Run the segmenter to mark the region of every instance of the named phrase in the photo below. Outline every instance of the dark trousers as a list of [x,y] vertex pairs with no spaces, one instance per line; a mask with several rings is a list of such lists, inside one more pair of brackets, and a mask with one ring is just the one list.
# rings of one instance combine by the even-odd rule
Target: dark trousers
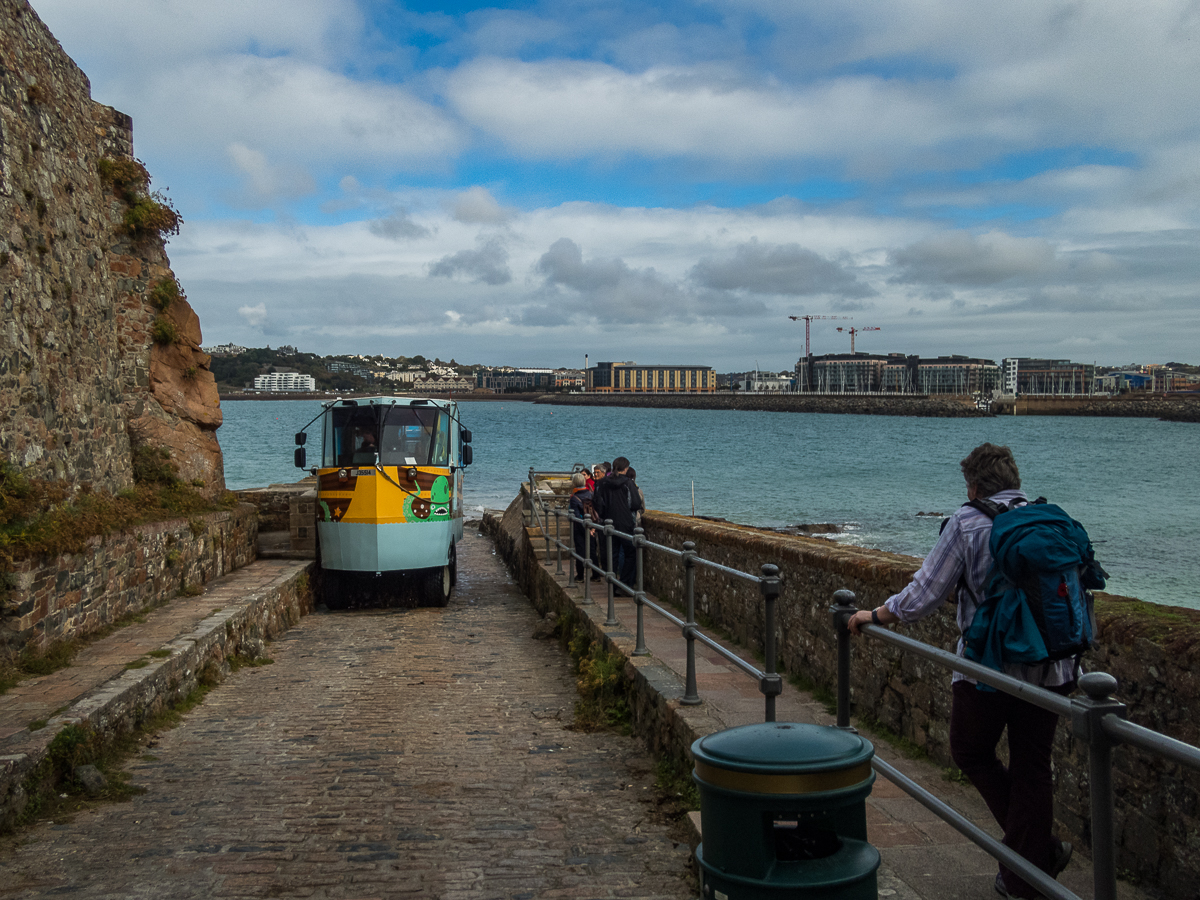
[[[596,536],[590,536],[590,550],[588,549],[589,539],[585,528],[581,525],[573,523],[573,530],[572,534],[575,553],[582,557],[590,553],[590,560],[593,564],[600,565]],[[583,560],[575,560],[576,580],[580,581],[591,575],[590,570],[585,570]]]
[[[979,792],[1004,832],[1003,843],[1047,873],[1052,867],[1059,844],[1053,835],[1053,790],[1051,770],[1051,748],[1059,716],[999,691],[982,691],[970,682],[960,680],[953,685],[950,743],[953,760]],[[1002,864],[1000,870],[1006,889],[1015,897],[1035,897],[1036,892]],[[1008,731],[1009,764],[1006,769],[995,753],[1005,727]],[[1047,689],[1067,696],[1073,689],[1073,684]]]
[[620,581],[632,589],[636,590],[636,552],[632,542],[614,537],[613,544],[613,570]]

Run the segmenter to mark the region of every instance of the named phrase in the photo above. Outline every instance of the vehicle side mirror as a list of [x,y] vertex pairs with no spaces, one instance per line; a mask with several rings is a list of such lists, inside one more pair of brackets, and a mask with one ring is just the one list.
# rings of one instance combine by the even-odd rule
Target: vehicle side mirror
[[307,436],[306,432],[300,432],[295,434],[295,443],[300,446],[304,446],[306,443]]
[[470,444],[472,439],[472,432],[468,429],[463,429],[460,431],[462,443],[466,444]]
[[473,451],[471,445],[464,445],[462,449],[462,465],[467,466],[471,464],[473,460]]
[[306,450],[303,446],[295,448],[294,454],[294,463],[297,468],[306,468]]

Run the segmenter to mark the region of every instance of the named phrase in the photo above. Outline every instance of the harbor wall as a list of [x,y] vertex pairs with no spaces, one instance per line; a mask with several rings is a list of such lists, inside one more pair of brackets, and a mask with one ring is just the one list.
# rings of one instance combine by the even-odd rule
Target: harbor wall
[[[908,583],[921,561],[899,554],[849,547],[823,540],[651,511],[642,522],[649,540],[678,549],[691,540],[700,556],[739,570],[758,573],[764,563],[779,565],[783,589],[777,609],[776,637],[781,668],[827,690],[836,688],[836,639],[829,610],[834,590],[853,590],[862,609],[877,606]],[[1130,720],[1196,746],[1200,738],[1200,611],[1148,604],[1133,599],[1101,594],[1097,596],[1098,646],[1085,660],[1085,669],[1107,671],[1119,680],[1118,698],[1128,705]],[[1200,775],[1123,746],[1114,752],[1117,866],[1175,897],[1194,897],[1200,865]],[[863,639],[854,641],[851,698],[859,723],[874,729],[883,728],[907,740],[941,764],[949,766],[950,673],[934,664],[906,656],[888,645]],[[763,648],[763,612],[757,585],[730,579],[700,566],[695,571],[696,613],[749,648]],[[1056,819],[1063,838],[1089,847],[1090,816],[1087,748],[1071,735],[1069,722],[1058,729],[1054,753]],[[676,605],[683,602],[684,570],[676,558],[650,553],[644,563],[646,590]],[[959,639],[952,602],[919,623],[902,626],[905,635],[953,652]]]
[[675,408],[784,412],[797,412],[956,418],[984,417],[991,414],[976,409],[970,398],[895,397],[889,396],[845,395],[834,396],[782,394],[557,394],[542,395],[534,402],[546,404],[605,407]]

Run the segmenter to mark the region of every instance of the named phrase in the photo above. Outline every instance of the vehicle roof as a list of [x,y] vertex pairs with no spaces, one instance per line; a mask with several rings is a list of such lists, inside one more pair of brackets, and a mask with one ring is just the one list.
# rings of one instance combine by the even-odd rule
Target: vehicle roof
[[339,398],[326,403],[326,408],[341,407],[355,407],[388,406],[394,405],[401,406],[433,406],[445,409],[449,409],[456,406],[455,401],[423,397],[416,397],[380,395],[371,397]]

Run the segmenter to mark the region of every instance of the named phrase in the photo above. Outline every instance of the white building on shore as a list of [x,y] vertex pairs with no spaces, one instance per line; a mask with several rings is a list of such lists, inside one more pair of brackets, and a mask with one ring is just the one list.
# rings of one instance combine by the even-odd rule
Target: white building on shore
[[256,376],[254,380],[254,390],[277,392],[311,392],[316,390],[316,384],[313,376],[294,372],[276,372]]

